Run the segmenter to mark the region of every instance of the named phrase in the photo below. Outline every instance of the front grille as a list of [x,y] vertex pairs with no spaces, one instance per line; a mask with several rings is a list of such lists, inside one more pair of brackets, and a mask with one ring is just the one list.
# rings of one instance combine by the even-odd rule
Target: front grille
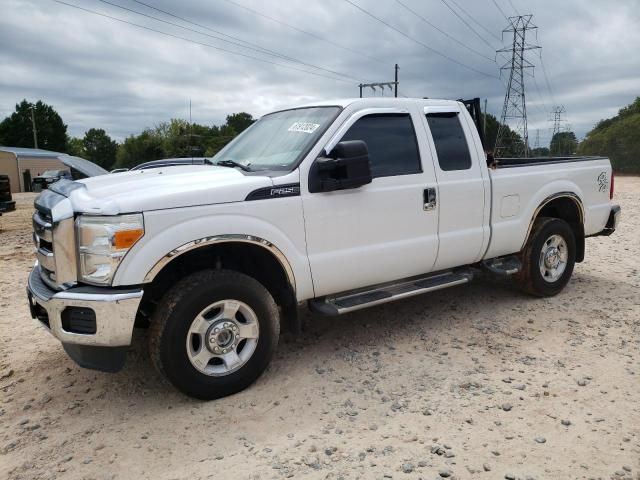
[[75,249],[74,220],[72,215],[62,219],[54,218],[53,212],[61,202],[68,201],[64,196],[47,190],[37,198],[34,205],[36,209],[32,219],[34,233],[33,237],[36,248],[36,255],[38,260],[41,280],[51,288],[59,290],[76,283],[76,266]]

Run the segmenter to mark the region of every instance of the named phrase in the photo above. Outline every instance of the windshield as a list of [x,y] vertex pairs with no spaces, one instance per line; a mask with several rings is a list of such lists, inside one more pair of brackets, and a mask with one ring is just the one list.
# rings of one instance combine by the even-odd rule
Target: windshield
[[236,162],[252,170],[289,170],[294,167],[302,155],[305,155],[326,129],[339,111],[339,107],[311,107],[277,112],[263,117],[230,143],[211,159],[215,163],[229,161]]
[[54,170],[47,170],[40,176],[47,177],[56,177],[62,174],[62,171]]

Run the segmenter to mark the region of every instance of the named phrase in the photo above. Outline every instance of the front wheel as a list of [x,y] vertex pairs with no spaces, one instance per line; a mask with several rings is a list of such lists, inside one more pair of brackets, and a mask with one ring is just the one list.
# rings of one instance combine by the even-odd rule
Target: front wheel
[[241,391],[255,381],[266,368],[276,348],[279,335],[279,314],[276,304],[267,289],[254,279],[239,272],[224,270],[205,270],[193,274],[181,280],[165,295],[151,321],[149,340],[151,358],[158,370],[176,387],[189,396],[206,400],[222,397]]
[[567,284],[571,277],[575,263],[576,251],[576,243],[574,234],[568,223],[560,219],[543,217],[535,220],[528,240],[522,253],[522,269],[517,278],[521,289],[527,293],[538,296],[552,296],[558,294]]

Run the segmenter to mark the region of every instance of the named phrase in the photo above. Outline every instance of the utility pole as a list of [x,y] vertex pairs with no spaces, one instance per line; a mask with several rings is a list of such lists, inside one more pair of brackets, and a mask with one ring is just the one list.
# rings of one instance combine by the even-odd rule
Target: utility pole
[[[512,46],[497,50],[497,53],[511,53],[511,58],[501,67],[501,71],[509,70],[509,79],[497,136],[494,154],[496,158],[503,157],[510,145],[513,149],[515,156],[527,158],[529,154],[529,147],[524,72],[528,68],[533,68],[533,64],[525,58],[525,51],[541,48],[538,46],[529,44],[525,41],[527,32],[538,29],[532,22],[532,14],[509,17],[510,26],[503,30],[503,36],[506,32],[512,36]],[[521,141],[514,143],[515,138],[510,138],[506,127],[511,120],[515,125],[514,131],[521,136]]]
[[35,119],[33,106],[31,106],[31,112],[32,128],[33,132],[34,148],[38,149],[37,135],[37,131]]
[[486,141],[486,133],[487,113],[487,100],[485,97],[484,104],[483,124],[483,136]]
[[395,82],[386,82],[374,83],[360,84],[358,85],[360,98],[363,98],[363,88],[371,88],[374,93],[376,88],[380,88],[383,95],[384,93],[384,88],[387,87],[391,90],[394,89],[396,98],[398,95],[398,89],[399,81],[398,76],[399,68],[398,64],[395,64]]
[[398,95],[398,78],[399,68],[398,64],[395,64],[395,81],[394,90],[395,96],[397,99]]

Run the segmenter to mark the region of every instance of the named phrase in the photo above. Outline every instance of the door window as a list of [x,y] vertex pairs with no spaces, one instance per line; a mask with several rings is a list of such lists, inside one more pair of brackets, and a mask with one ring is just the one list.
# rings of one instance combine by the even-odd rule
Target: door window
[[409,114],[371,114],[361,118],[352,125],[341,140],[361,140],[367,143],[373,178],[400,175],[421,173],[421,164],[416,135],[411,118]]
[[471,168],[471,158],[469,149],[464,132],[457,113],[453,112],[449,113],[431,113],[426,115],[429,126],[431,131],[437,154],[439,166],[443,171],[466,170]]

